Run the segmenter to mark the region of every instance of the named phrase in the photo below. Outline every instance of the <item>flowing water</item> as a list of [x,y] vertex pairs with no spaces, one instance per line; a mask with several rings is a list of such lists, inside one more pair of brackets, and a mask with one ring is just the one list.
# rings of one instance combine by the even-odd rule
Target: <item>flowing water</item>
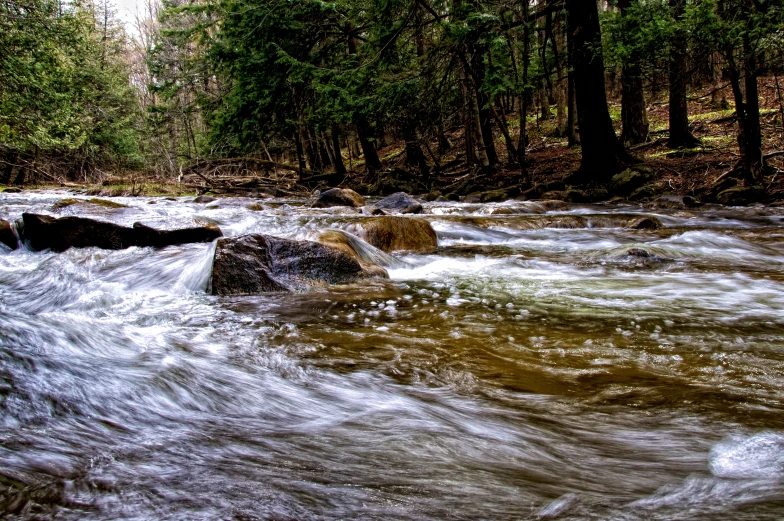
[[[649,211],[633,206],[589,206],[549,211],[529,203],[490,204],[428,203],[425,216],[439,233],[439,250],[431,255],[397,255],[386,279],[296,294],[220,297],[207,294],[214,244],[121,250],[72,249],[62,253],[0,250],[0,516],[11,519],[167,519],[190,520],[474,519],[645,520],[696,519],[774,520],[784,518],[784,210],[768,209],[657,210],[664,229],[645,232],[624,228],[629,219]],[[313,210],[303,200],[267,200],[263,210],[248,210],[249,199],[224,199],[208,206],[160,198],[118,199],[130,206],[120,210],[75,205],[54,213],[51,205],[69,193],[0,194],[0,217],[13,220],[26,211],[93,216],[126,224],[138,221],[156,227],[213,221],[229,236],[260,232],[305,239],[321,228],[347,228],[365,217],[345,208]]]

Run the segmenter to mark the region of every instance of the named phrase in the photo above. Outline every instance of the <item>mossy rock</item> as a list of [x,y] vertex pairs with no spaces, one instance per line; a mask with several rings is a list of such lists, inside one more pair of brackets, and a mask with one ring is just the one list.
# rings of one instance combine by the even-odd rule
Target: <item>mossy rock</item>
[[65,198],[53,204],[52,209],[57,210],[76,205],[93,205],[113,209],[126,208],[129,206],[109,200],[94,198],[88,200],[72,198]]
[[567,195],[567,191],[549,191],[541,194],[540,198],[544,200],[551,200],[566,201]]
[[750,187],[738,186],[723,191],[719,193],[716,199],[718,203],[728,206],[745,206],[757,202],[761,202],[765,199],[766,195],[764,188],[760,186],[752,186]]
[[646,184],[649,180],[649,176],[641,172],[631,169],[627,169],[613,177],[608,187],[608,191],[613,195],[628,196],[634,192],[637,189]]
[[432,202],[437,200],[438,198],[443,196],[443,195],[440,191],[436,190],[425,195],[424,199],[428,202]]
[[630,194],[628,198],[633,201],[639,201],[648,200],[653,198],[659,193],[653,185],[645,185],[635,190]]

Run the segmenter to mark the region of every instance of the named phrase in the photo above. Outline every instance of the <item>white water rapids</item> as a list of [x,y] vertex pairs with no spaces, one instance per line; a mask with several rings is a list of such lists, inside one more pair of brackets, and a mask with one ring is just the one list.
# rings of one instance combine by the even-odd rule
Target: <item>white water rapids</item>
[[[389,278],[297,294],[221,297],[207,294],[214,244],[120,250],[71,249],[63,253],[0,250],[0,519],[333,520],[341,519],[778,520],[784,512],[784,208],[649,210],[636,206],[578,206],[536,215],[526,202],[492,204],[427,203],[425,215],[439,234],[439,251],[430,255],[401,255]],[[129,208],[76,205],[55,212],[51,204],[72,194],[54,192],[0,193],[0,217],[12,221],[25,212],[89,216],[129,225],[136,220],[159,228],[211,221],[228,236],[257,232],[304,240],[321,228],[345,228],[365,217],[348,208],[312,209],[302,200],[263,200],[264,210],[248,210],[251,199],[227,198],[205,206],[187,198],[116,198]],[[666,227],[655,231],[626,229],[624,224],[635,215],[655,215]],[[537,222],[562,217],[585,219],[583,228],[540,228]]]

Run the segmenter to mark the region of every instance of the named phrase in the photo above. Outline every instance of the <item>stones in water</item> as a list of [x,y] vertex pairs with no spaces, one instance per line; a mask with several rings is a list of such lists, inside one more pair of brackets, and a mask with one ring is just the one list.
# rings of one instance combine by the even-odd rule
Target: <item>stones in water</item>
[[667,209],[689,209],[699,207],[702,203],[690,196],[674,195],[666,195],[657,198],[645,205],[645,207]]
[[67,198],[56,202],[52,207],[53,210],[58,210],[75,205],[92,205],[110,209],[128,208],[128,206],[114,201],[96,198],[88,199]]
[[437,250],[437,234],[428,221],[419,218],[390,216],[383,216],[375,218],[368,219],[351,227],[349,231],[353,232],[368,243],[385,252],[400,251],[410,251],[420,253],[427,253]]
[[404,192],[398,192],[388,196],[375,204],[375,207],[380,209],[388,213],[415,214],[422,212],[423,208],[420,203]]
[[7,187],[2,191],[5,193],[21,193],[22,191],[22,189],[18,187]]
[[216,295],[231,295],[302,291],[316,287],[355,282],[362,279],[387,276],[386,271],[378,266],[368,266],[345,252],[316,242],[289,240],[262,234],[220,239],[217,244],[212,271],[212,293]]
[[336,188],[332,188],[321,193],[316,201],[311,205],[315,208],[323,208],[335,206],[362,207],[365,204],[362,196],[353,190],[349,189]]
[[629,221],[627,228],[639,230],[656,230],[661,228],[664,226],[662,224],[657,218],[649,216],[635,218]]
[[12,250],[18,249],[19,245],[18,240],[16,236],[10,223],[0,218],[0,243],[4,244]]
[[218,226],[212,225],[172,230],[157,230],[137,222],[130,228],[113,223],[75,216],[56,218],[44,215],[23,213],[19,236],[35,250],[50,249],[55,252],[62,252],[71,247],[98,247],[104,249],[124,249],[132,246],[147,247],[163,247],[171,245],[198,242],[210,242],[223,235]]
[[217,198],[210,196],[204,195],[202,195],[197,197],[192,200],[193,203],[203,204],[207,204],[212,202],[217,201]]

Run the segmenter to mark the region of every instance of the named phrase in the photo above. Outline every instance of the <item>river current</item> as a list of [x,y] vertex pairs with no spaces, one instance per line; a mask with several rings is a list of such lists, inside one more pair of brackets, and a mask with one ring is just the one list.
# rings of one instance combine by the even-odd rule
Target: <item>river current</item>
[[[784,518],[784,208],[652,210],[634,206],[579,206],[547,211],[528,202],[491,204],[425,203],[425,215],[439,235],[439,251],[428,255],[398,254],[389,278],[293,294],[217,297],[208,293],[214,243],[124,250],[70,249],[64,253],[0,250],[0,517],[8,519],[251,520],[369,519],[616,520],[774,520]],[[53,203],[72,194],[61,192],[0,194],[0,217],[13,221],[26,211],[171,227],[207,221],[219,225],[226,237],[258,232],[302,240],[325,228],[345,228],[365,217],[348,208],[311,209],[307,200],[269,199],[249,210],[251,199],[227,198],[205,206],[186,198],[116,198],[128,208],[73,205],[55,212]],[[665,226],[658,230],[633,230],[624,225],[637,215],[655,215]],[[568,220],[582,227],[555,227]]]

